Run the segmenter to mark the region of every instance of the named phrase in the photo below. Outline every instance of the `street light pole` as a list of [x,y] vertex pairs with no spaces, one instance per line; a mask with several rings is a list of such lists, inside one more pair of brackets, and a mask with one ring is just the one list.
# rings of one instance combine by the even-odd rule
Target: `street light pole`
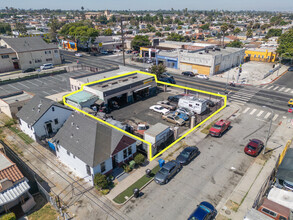
[[274,113],[272,109],[266,106],[262,106],[265,108],[267,108],[271,111],[272,115],[270,122],[269,129],[268,131],[266,140],[265,145],[263,150],[263,154],[265,154],[265,149],[268,142],[269,137],[272,125],[273,117],[274,117]]
[[121,17],[121,32],[122,42],[123,56],[123,64],[125,67],[125,53],[124,38],[123,23],[123,17]]

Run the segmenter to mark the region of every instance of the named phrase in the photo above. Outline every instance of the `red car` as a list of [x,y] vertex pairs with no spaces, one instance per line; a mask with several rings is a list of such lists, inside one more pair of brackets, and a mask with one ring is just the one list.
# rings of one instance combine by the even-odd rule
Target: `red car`
[[226,120],[225,120],[222,119],[217,122],[210,128],[209,133],[212,136],[221,137],[224,132],[230,128],[231,122]]
[[264,146],[264,143],[260,140],[256,139],[252,139],[246,146],[244,149],[244,152],[249,155],[252,156],[256,156],[260,153]]

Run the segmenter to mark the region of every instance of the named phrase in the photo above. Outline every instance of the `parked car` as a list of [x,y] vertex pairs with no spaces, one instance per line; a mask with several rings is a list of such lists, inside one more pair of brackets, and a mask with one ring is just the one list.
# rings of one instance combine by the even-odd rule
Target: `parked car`
[[293,107],[293,99],[290,99],[288,102],[288,106],[291,107]]
[[174,78],[170,73],[166,72],[165,72],[161,74],[161,77],[164,78],[165,77],[166,78],[170,78],[174,79]]
[[34,68],[30,68],[23,70],[22,73],[26,73],[36,71]]
[[126,50],[126,54],[128,54],[132,53],[132,50]]
[[166,114],[170,112],[169,110],[159,105],[154,105],[149,108],[149,109],[162,114]]
[[245,146],[244,151],[247,154],[251,156],[257,156],[261,151],[264,147],[264,143],[260,140],[256,139],[251,139],[249,143]]
[[101,54],[106,55],[110,54],[107,52],[109,51],[101,51]]
[[82,54],[80,53],[75,53],[75,56],[80,57],[82,57]]
[[172,110],[176,109],[176,105],[171,104],[168,100],[163,100],[165,101],[158,101],[157,104],[162,106],[162,107],[166,108],[170,110]]
[[171,102],[178,103],[180,98],[184,96],[182,95],[177,95],[173,96],[169,96],[167,100]]
[[221,119],[221,120],[218,121],[210,128],[209,133],[212,137],[213,136],[221,137],[224,132],[229,129],[231,125],[231,121]]
[[143,68],[145,69],[140,69],[140,71],[146,72],[150,72],[150,69],[148,68]]
[[215,219],[216,215],[217,215],[217,211],[213,205],[208,202],[204,201],[200,203],[195,210],[189,217],[188,220],[210,220]]
[[181,75],[183,75],[187,76],[192,77],[196,75],[192,72],[190,71],[185,71],[181,73],[183,74]]
[[156,183],[161,185],[163,184],[167,184],[172,177],[181,170],[182,166],[180,163],[174,160],[172,160],[163,165],[159,171],[156,174],[154,178],[154,179]]
[[44,65],[40,66],[40,69],[43,70],[54,68],[53,64],[51,63],[46,63],[48,64],[42,64]]
[[200,152],[199,151],[197,147],[195,146],[191,146],[187,147],[177,156],[176,161],[177,161],[181,164],[183,165],[187,165],[192,159],[198,156]]
[[290,66],[288,69],[288,71],[293,71],[293,66]]
[[215,105],[215,104],[212,100],[208,99],[207,100],[207,106],[210,107],[214,107]]
[[194,114],[194,113],[185,108],[179,108],[175,111],[186,114],[189,116],[193,116]]
[[176,81],[172,78],[167,77],[163,78],[159,78],[159,82],[160,81],[172,84],[176,84]]
[[132,54],[138,54],[140,52],[136,51],[132,51]]
[[148,59],[147,58],[146,63],[151,64],[153,62],[152,59]]
[[180,118],[177,116],[171,113],[172,114],[167,114],[162,116],[163,120],[166,120],[167,121],[175,124],[181,126],[185,124],[185,120],[184,120],[181,118]]
[[188,121],[189,120],[189,116],[187,114],[180,112],[176,111],[171,113],[179,117],[180,119],[181,117],[184,121]]
[[201,79],[205,79],[208,80],[210,78],[207,76],[202,74],[198,74],[196,77]]

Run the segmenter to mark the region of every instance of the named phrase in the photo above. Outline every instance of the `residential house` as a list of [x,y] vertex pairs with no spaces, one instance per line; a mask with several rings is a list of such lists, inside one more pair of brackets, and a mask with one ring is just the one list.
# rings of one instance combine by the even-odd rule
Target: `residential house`
[[13,207],[20,204],[22,211],[26,213],[35,205],[34,199],[29,192],[30,186],[29,186],[27,178],[23,176],[23,175],[15,163],[14,163],[0,150],[0,214],[4,212],[8,212]]
[[21,130],[35,140],[44,138],[45,137],[50,137],[56,133],[61,127],[70,115],[72,111],[66,107],[58,103],[48,99],[39,97],[40,96],[35,96],[15,115],[19,118],[19,122]]
[[84,115],[80,113],[74,112],[68,119],[53,139],[53,142],[56,146],[56,154],[58,159],[69,167],[78,176],[93,184],[94,177],[96,173],[108,174],[115,168],[121,165],[126,161],[130,160],[136,152],[136,140],[117,130],[97,120]]
[[61,59],[59,50],[56,44],[49,44],[44,41],[41,37],[22,37],[20,38],[0,38],[0,53],[2,53],[0,60],[0,72],[15,70],[20,69],[24,70],[30,68],[37,68],[46,63],[51,63],[55,65],[61,64]]

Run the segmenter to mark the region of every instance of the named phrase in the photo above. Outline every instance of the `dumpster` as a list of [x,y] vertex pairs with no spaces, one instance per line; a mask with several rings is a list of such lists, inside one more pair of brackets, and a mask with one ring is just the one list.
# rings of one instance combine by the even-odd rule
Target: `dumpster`
[[160,168],[161,167],[165,164],[165,160],[161,159],[159,159],[158,161],[159,163]]

